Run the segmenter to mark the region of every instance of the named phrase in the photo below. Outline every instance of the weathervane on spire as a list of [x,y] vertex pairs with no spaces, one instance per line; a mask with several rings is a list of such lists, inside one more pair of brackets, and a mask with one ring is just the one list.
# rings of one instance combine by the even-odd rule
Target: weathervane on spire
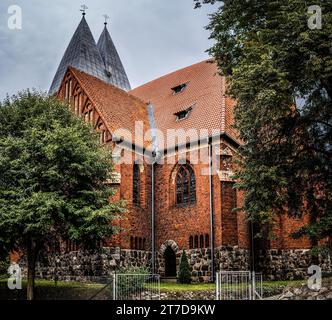
[[86,12],[86,10],[89,8],[84,4],[82,5],[81,6],[80,12],[81,11],[83,16],[85,16]]
[[106,14],[103,15],[103,16],[105,20],[105,24],[104,22],[105,26],[107,25],[107,21],[111,18]]

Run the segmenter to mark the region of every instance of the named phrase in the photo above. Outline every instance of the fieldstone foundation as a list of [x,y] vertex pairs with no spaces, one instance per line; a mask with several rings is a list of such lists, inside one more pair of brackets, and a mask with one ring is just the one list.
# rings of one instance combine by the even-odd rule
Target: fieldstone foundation
[[226,246],[228,247],[220,247],[215,250],[215,259],[216,271],[245,271],[250,270],[250,255],[249,250],[240,248],[236,246],[234,247]]
[[[188,260],[192,274],[193,281],[198,282],[211,281],[211,249],[197,249],[195,250],[186,250],[186,255],[187,253]],[[158,252],[156,261],[158,273],[163,277],[165,274],[165,263],[163,254],[160,252]],[[182,250],[176,251],[176,256],[177,272],[179,271],[179,267],[182,254]]]
[[[36,270],[36,276],[42,278],[53,278],[57,277],[59,280],[71,278],[77,281],[83,280],[87,277],[101,277],[110,275],[120,268],[135,267],[143,267],[149,269],[151,261],[151,252],[136,250],[122,250],[119,248],[104,248],[94,252],[88,251],[78,251],[67,253],[42,255],[39,259]],[[26,272],[26,263],[24,259],[22,259],[19,264],[22,266],[24,271]]]
[[259,269],[263,274],[264,278],[270,280],[298,280],[306,278],[308,275],[308,268],[312,265],[319,265],[322,269],[322,271],[328,273],[332,271],[331,257],[327,255],[319,255],[316,260],[312,256],[310,250],[306,249],[282,250],[272,249],[270,250],[261,251],[259,255]]
[[[248,250],[237,248],[239,247],[223,247],[215,249],[215,271],[223,270],[236,271],[249,270],[249,255]],[[211,249],[201,248],[203,249],[196,249],[186,250],[188,260],[192,274],[192,278],[194,282],[207,282],[211,281]],[[165,263],[162,249],[161,251],[157,253],[157,267],[158,273],[163,277],[165,274]],[[171,247],[176,252],[177,267],[178,272],[179,268],[182,251],[180,250],[172,244],[175,248]]]
[[[62,254],[53,254],[43,255],[39,260],[37,264],[37,277],[48,278],[68,279],[69,277],[78,281],[90,276],[100,277],[109,275],[123,267],[142,267],[150,269],[151,265],[151,252],[135,250],[122,250],[119,248],[104,248],[96,252],[79,251]],[[265,280],[286,280],[303,279],[307,277],[308,267],[317,263],[311,256],[310,250],[279,250],[273,249],[260,252],[258,271],[262,272]],[[250,254],[248,250],[237,247],[221,247],[215,249],[215,271],[246,271],[250,269]],[[186,251],[192,274],[192,278],[194,282],[207,282],[211,281],[211,249],[193,249]],[[159,251],[156,255],[156,271],[162,278],[165,274],[165,264],[163,252]],[[332,268],[331,259],[329,256],[319,256],[318,263],[324,272],[331,272]],[[176,255],[177,272],[179,268],[182,252],[174,243],[170,243],[174,248]],[[24,257],[20,262],[23,272],[26,271]]]

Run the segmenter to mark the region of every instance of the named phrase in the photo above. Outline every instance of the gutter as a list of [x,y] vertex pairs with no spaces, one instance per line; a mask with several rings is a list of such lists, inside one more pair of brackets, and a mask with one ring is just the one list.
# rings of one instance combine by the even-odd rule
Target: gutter
[[218,141],[217,144],[219,143],[218,139],[220,140],[222,139],[226,141],[229,145],[231,148],[236,150],[240,145],[241,144],[237,142],[225,132],[221,132],[221,133],[211,135],[200,139],[195,141],[192,141],[188,143],[178,144],[172,148],[167,149],[159,150],[159,153],[165,156],[170,155],[170,156],[175,153],[182,149],[190,150],[191,149],[196,147],[199,148],[203,147],[206,144],[203,142],[212,140],[213,141]]
[[215,271],[214,244],[215,237],[214,232],[214,216],[213,195],[213,148],[212,141],[210,138],[208,142],[209,152],[209,180],[210,210],[210,238],[211,260],[211,279],[214,283],[215,277]]

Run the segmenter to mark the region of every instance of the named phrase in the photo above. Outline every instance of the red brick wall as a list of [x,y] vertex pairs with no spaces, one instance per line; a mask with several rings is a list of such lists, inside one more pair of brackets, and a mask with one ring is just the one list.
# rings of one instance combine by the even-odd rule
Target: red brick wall
[[[238,224],[238,238],[239,242],[238,244],[240,248],[248,248],[250,247],[249,236],[249,225],[247,221],[245,213],[243,211],[239,211],[237,212]],[[243,206],[244,197],[244,193],[241,191],[237,191],[237,207],[240,208]]]
[[[151,168],[147,165],[142,166],[140,174],[140,206],[134,206],[132,202],[133,196],[133,165],[129,164],[123,164],[119,165],[115,165],[115,171],[121,174],[121,184],[115,187],[117,191],[116,194],[110,197],[110,201],[124,200],[126,202],[127,212],[121,216],[121,219],[112,222],[115,226],[120,228],[122,231],[105,242],[110,246],[119,246],[124,249],[130,249],[130,237],[135,237],[145,239],[146,243],[146,249],[150,249],[151,245],[151,182]],[[65,97],[65,82],[71,80],[72,86],[71,98],[68,100],[74,113],[74,96],[80,92],[82,98],[81,111],[88,105],[93,111],[92,125],[102,130],[106,128],[102,122],[98,113],[89,98],[82,89],[71,72],[67,73],[57,96],[64,101]],[[133,164],[136,159],[134,153],[126,151],[124,156],[133,158]],[[107,132],[107,143],[111,143],[111,133]]]
[[150,202],[151,196],[151,167],[147,165],[142,166],[140,173],[140,205],[138,206],[134,205],[132,201],[133,197],[133,165],[129,164],[123,164],[120,166],[121,180],[121,184],[118,193],[118,198],[124,200],[126,203],[127,212],[123,214],[121,219],[117,222],[122,230],[121,233],[114,237],[109,245],[117,245],[124,249],[130,249],[130,237],[137,237],[146,240],[146,249],[150,251],[151,245],[151,206]]
[[[196,203],[185,207],[178,207],[175,198],[175,175],[179,166],[166,164],[164,165],[158,165],[156,169],[156,244],[157,251],[166,240],[174,240],[178,245],[180,249],[184,248],[189,249],[189,236],[210,235],[210,217],[209,194],[209,175],[202,176],[200,171],[204,168],[207,169],[209,165],[196,165],[192,166],[196,177]],[[187,158],[189,161],[189,154]]]
[[221,208],[222,216],[222,246],[238,246],[238,221],[237,212],[232,211],[237,207],[237,197],[236,190],[233,189],[235,183],[229,182],[221,182],[221,192],[222,210]]
[[[155,188],[156,228],[156,250],[167,240],[174,240],[180,248],[189,249],[189,236],[210,235],[210,210],[209,175],[202,175],[202,169],[208,170],[208,164],[200,164],[192,166],[196,176],[196,203],[187,207],[178,207],[175,202],[175,184],[174,175],[178,167],[175,165],[165,164],[156,166]],[[126,249],[130,249],[130,237],[146,238],[147,248],[150,248],[151,240],[151,166],[145,164],[144,169],[140,173],[140,206],[134,206],[132,202],[133,196],[133,164],[122,164],[115,167],[116,171],[121,173],[121,183],[116,194],[110,200],[125,200],[127,204],[127,211],[120,220],[116,221],[116,225],[122,228],[122,232],[111,239],[109,245],[114,245]],[[224,245],[237,245],[241,248],[249,248],[248,225],[243,212],[232,212],[233,208],[242,206],[243,200],[243,193],[232,189],[231,183],[220,182],[219,176],[215,173],[212,179],[214,198],[213,197],[215,248]],[[276,239],[271,241],[271,248],[287,249],[304,248],[311,247],[308,239],[294,239],[289,235],[298,229],[307,218],[301,219],[292,219],[284,216],[277,220],[275,228]],[[92,103],[69,72],[66,76],[72,78],[73,95],[80,93],[82,97],[82,108],[87,107],[94,109]],[[93,115],[93,124],[100,126],[100,118],[95,109]],[[57,96],[64,100],[64,81]],[[193,151],[186,155],[187,160],[197,152]],[[72,95],[70,102],[74,109],[74,99]],[[111,139],[111,133],[107,132],[107,139]],[[220,147],[225,148],[224,143]]]
[[292,218],[285,215],[283,215],[276,219],[274,231],[274,239],[270,241],[272,249],[308,249],[312,247],[308,238],[294,239],[291,235],[295,232],[301,227],[308,222],[308,215],[306,215],[302,218]]

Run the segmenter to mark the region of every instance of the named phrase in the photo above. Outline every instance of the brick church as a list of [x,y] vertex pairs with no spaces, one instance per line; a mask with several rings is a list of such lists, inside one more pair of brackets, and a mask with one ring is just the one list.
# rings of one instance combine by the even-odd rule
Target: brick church
[[[115,171],[110,182],[116,189],[115,200],[122,199],[127,203],[127,214],[117,223],[123,231],[101,244],[103,251],[102,257],[86,257],[77,244],[68,242],[59,257],[65,261],[75,261],[63,271],[87,275],[111,272],[119,266],[146,266],[163,277],[176,277],[182,250],[186,250],[194,279],[198,281],[210,281],[217,270],[240,270],[259,269],[272,279],[297,278],[305,276],[310,262],[310,242],[306,239],[294,239],[289,235],[300,227],[305,221],[281,216],[276,223],[274,240],[257,240],[254,236],[254,227],[246,221],[244,213],[233,209],[240,207],[243,195],[233,188],[234,157],[241,142],[232,126],[234,101],[226,95],[226,80],[218,74],[217,65],[211,60],[203,61],[163,76],[132,90],[119,55],[110,35],[106,23],[97,44],[92,34],[83,12],[83,17],[66,50],[57,71],[50,89],[51,94],[69,102],[74,113],[92,125],[99,134],[102,143],[112,148],[115,161]],[[49,257],[47,263],[53,267],[55,262]],[[324,266],[329,262],[321,261]]]

